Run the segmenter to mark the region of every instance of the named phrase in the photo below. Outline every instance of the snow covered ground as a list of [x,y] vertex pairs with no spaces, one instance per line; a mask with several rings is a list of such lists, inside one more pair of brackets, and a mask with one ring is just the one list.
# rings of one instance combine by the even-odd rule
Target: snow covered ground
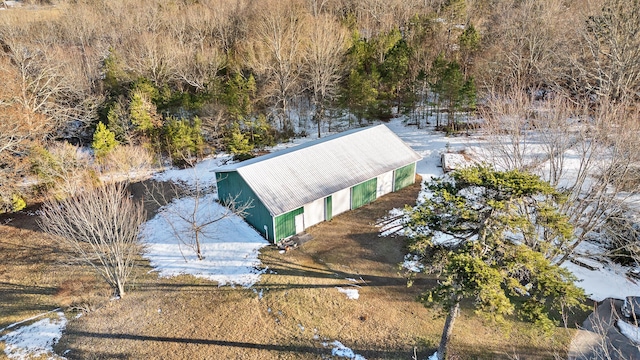
[[[189,274],[215,281],[220,285],[225,285],[250,287],[257,282],[264,271],[258,258],[259,250],[269,243],[237,216],[229,216],[211,225],[203,231],[201,240],[204,259],[198,260],[193,250],[186,245],[193,240],[186,235],[189,224],[176,215],[194,210],[194,198],[187,197],[175,200],[161,209],[157,215],[145,224],[142,235],[148,243],[145,255],[160,276],[166,277]],[[444,134],[405,125],[401,119],[394,119],[386,125],[424,158],[417,165],[417,172],[425,181],[444,175],[440,164],[441,154],[446,151],[474,153],[483,146],[484,140],[477,136],[459,137],[446,137]],[[47,318],[26,326],[18,327],[0,339],[6,343],[5,352],[10,358],[23,359],[28,355],[41,354],[52,356],[52,346],[60,337],[66,323],[64,314],[59,312],[56,319]],[[582,280],[579,284],[595,300],[602,300],[607,297],[622,299],[628,295],[640,295],[640,284],[626,277],[624,268],[607,266],[595,271],[567,262],[564,266]],[[195,168],[182,170],[172,169],[155,175],[154,180],[178,182],[194,188],[198,185],[202,188],[215,186],[215,169],[231,160],[230,156],[223,155],[200,162]],[[214,192],[202,197],[199,205],[197,217],[204,219],[220,216],[225,210],[215,201],[218,195]],[[388,219],[382,220],[381,235],[388,235],[398,230],[402,224],[402,209],[393,209]],[[324,346],[332,346],[332,356],[354,359],[365,359],[336,340]],[[359,297],[358,289],[352,287],[336,288],[348,298],[356,301]],[[313,140],[315,135],[276,146],[274,150],[294,146]],[[406,257],[406,268],[419,270],[419,265],[410,257]],[[418,197],[423,198],[427,192],[423,190]],[[175,234],[182,234],[182,241]],[[48,357],[53,360],[60,357]]]
[[[260,276],[267,269],[262,269],[258,257],[260,248],[269,244],[263,237],[239,217],[232,214],[227,214],[227,210],[216,201],[217,194],[213,193],[201,196],[197,205],[195,197],[187,197],[175,200],[161,209],[156,216],[145,224],[140,236],[145,240],[147,247],[144,256],[149,260],[152,267],[163,277],[169,277],[187,274],[218,282],[219,286],[226,285],[250,287],[259,280]],[[219,157],[199,163],[194,169],[172,170],[156,175],[155,180],[179,182],[195,186],[198,182],[200,187],[215,185],[215,169],[231,158]],[[191,229],[192,223],[184,215],[193,213],[196,209],[195,224],[201,225],[217,219],[222,219],[204,227],[200,235],[201,248],[204,259],[199,261],[193,246],[195,242],[195,234]]]
[[58,342],[67,323],[67,319],[62,311],[57,311],[49,313],[40,315],[35,318],[46,315],[50,316],[27,325],[18,327],[21,323],[9,325],[6,329],[15,328],[17,329],[8,333],[0,338],[5,344],[4,352],[8,359],[13,359],[23,360],[35,358],[51,360],[66,359],[53,353],[53,346]]
[[353,350],[347,347],[340,342],[336,340],[330,343],[323,343],[324,347],[332,346],[332,356],[340,358],[344,358],[356,360],[367,360],[361,355],[355,354]]
[[196,164],[193,168],[185,169],[176,169],[174,168],[155,174],[154,180],[161,182],[169,182],[180,183],[195,188],[197,184],[199,187],[215,186],[216,182],[215,175],[215,169],[232,161],[232,156],[226,154],[222,154],[215,157],[207,159]]
[[[387,126],[416,151],[423,156],[423,160],[419,161],[417,167],[417,173],[422,176],[425,182],[434,177],[444,176],[444,172],[440,166],[440,155],[448,149],[451,152],[465,151],[469,153],[482,153],[478,149],[482,148],[485,141],[478,136],[447,137],[442,133],[433,132],[427,129],[419,129],[407,126],[399,119],[394,119]],[[593,271],[570,262],[565,262],[563,266],[571,271],[580,280],[578,284],[592,300],[601,301],[608,297],[623,299],[627,296],[632,295],[640,296],[640,282],[630,278],[625,273],[630,269],[612,264],[608,264],[601,269]],[[395,233],[402,233],[401,229],[403,221],[402,209],[393,209],[386,219],[381,219],[381,237]],[[596,250],[592,245],[584,243],[576,250],[588,253]],[[428,195],[423,186],[423,191],[419,194],[419,199]],[[405,262],[408,268],[415,266],[415,262]],[[579,162],[573,161],[568,164],[574,166],[579,166]],[[448,239],[444,238],[438,241],[445,241]],[[536,149],[532,145],[532,151]]]
[[640,328],[638,328],[638,327],[628,323],[621,319],[617,319],[617,325],[620,330],[621,333],[631,340],[637,344],[640,344]]

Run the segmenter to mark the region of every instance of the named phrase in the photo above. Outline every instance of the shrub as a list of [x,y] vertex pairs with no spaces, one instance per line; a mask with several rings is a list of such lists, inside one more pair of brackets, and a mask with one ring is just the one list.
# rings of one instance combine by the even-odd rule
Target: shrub
[[160,126],[161,123],[157,114],[155,105],[151,101],[149,95],[139,90],[135,90],[130,94],[129,115],[131,122],[137,130],[147,135]]
[[38,190],[46,194],[50,194],[57,198],[63,198],[75,194],[84,189],[95,187],[100,181],[96,173],[91,167],[91,156],[77,147],[68,143],[59,143],[48,149],[38,145],[31,150],[30,156],[31,162],[31,170],[38,178]]
[[115,133],[111,131],[101,122],[99,122],[96,131],[94,132],[92,146],[96,158],[100,160],[102,159],[114,149],[118,144],[115,138]]
[[22,210],[27,206],[26,202],[23,197],[18,194],[13,194],[12,199],[12,210],[15,212]]
[[128,175],[127,176],[137,172],[146,172],[153,168],[156,163],[154,156],[148,149],[142,146],[120,145],[108,154],[104,160],[104,163],[109,165],[109,170]]

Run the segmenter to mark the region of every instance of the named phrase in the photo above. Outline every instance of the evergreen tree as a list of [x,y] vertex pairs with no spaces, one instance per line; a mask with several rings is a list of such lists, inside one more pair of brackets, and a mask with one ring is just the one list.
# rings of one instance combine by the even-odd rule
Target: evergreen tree
[[96,159],[102,159],[114,149],[117,145],[114,132],[110,131],[102,122],[99,122],[95,132],[94,132],[92,144],[92,148],[94,151]]
[[359,124],[361,123],[363,118],[374,113],[378,104],[377,100],[378,92],[376,84],[377,83],[376,78],[352,69],[348,77],[344,100],[350,110],[356,117]]
[[432,195],[412,211],[409,229],[415,236],[410,248],[422,257],[426,271],[438,274],[438,285],[423,294],[422,300],[425,305],[439,307],[447,314],[437,357],[443,360],[462,299],[471,300],[478,311],[499,322],[504,315],[514,314],[524,320],[533,322],[542,329],[549,330],[559,321],[550,314],[579,306],[584,296],[583,291],[574,285],[575,277],[565,269],[552,264],[550,260],[572,236],[572,228],[565,217],[557,211],[557,206],[564,198],[551,186],[536,176],[518,171],[500,172],[485,166],[478,166],[453,172],[450,177],[433,180],[428,186]]
[[230,135],[227,139],[227,150],[232,153],[236,157],[241,160],[251,157],[251,152],[253,149],[253,145],[249,141],[247,137],[240,129],[236,124],[231,130]]
[[126,86],[130,81],[130,77],[124,69],[122,61],[113,48],[110,48],[108,56],[104,60],[103,64],[104,76],[103,82],[107,92],[114,96],[121,94],[126,90]]
[[224,84],[222,100],[226,107],[226,109],[232,120],[238,123],[241,123],[248,118],[253,111],[253,98],[255,97],[256,89],[256,83],[252,74],[246,79],[238,72],[234,72]]
[[169,118],[165,126],[165,146],[172,159],[172,162],[176,165],[184,165],[191,164],[192,157],[200,155],[203,152],[204,140],[201,134],[201,120],[197,117],[191,121],[184,119]]
[[455,116],[455,113],[459,106],[461,96],[461,91],[465,83],[464,76],[457,61],[453,61],[448,63],[444,71],[442,79],[442,94],[447,104],[448,109],[447,118],[447,126],[450,131],[457,131],[457,124]]
[[[436,101],[438,104],[445,103],[448,109],[447,122],[448,131],[458,131],[458,123],[455,114],[460,109],[475,108],[476,90],[473,78],[465,79],[458,62],[456,61],[446,61],[443,55],[441,55],[433,61],[432,74],[433,81],[431,85],[432,90],[437,97]],[[439,125],[439,116],[436,124]]]
[[130,93],[129,114],[131,122],[137,130],[146,135],[148,135],[160,125],[157,115],[155,111],[155,106],[151,103],[151,99],[143,91],[137,90]]
[[128,144],[130,139],[130,133],[131,127],[126,118],[126,114],[123,110],[119,102],[115,102],[108,107],[106,118],[106,127],[115,134],[116,140],[121,143]]
[[411,57],[412,50],[404,39],[400,38],[386,54],[384,61],[380,66],[381,70],[381,81],[389,98],[395,100],[398,105],[402,103],[403,99],[411,90],[409,71],[409,64]]
[[462,33],[459,38],[460,56],[464,74],[467,76],[469,75],[469,69],[472,62],[473,57],[480,47],[480,35],[472,24],[469,24]]
[[359,37],[361,36],[358,32],[354,31],[352,38],[352,45],[347,54],[348,61],[351,66],[341,96],[341,101],[357,119],[360,125],[364,117],[375,116],[379,103],[378,103],[380,76],[376,59],[376,46],[383,46]]
[[256,117],[252,119],[248,125],[249,137],[249,142],[254,146],[259,148],[263,148],[267,146],[274,146],[276,143],[275,137],[275,133],[273,129],[268,122],[265,115],[261,114]]

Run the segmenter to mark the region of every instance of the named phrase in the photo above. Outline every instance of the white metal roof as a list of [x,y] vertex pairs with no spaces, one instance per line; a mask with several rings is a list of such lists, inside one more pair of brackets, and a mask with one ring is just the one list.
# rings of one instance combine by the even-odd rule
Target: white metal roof
[[356,129],[337,134],[301,145],[219,168],[218,173],[237,171],[274,217],[300,207],[310,202],[363,182],[384,173],[415,162],[421,159],[420,155],[403,142],[399,137],[384,125]]

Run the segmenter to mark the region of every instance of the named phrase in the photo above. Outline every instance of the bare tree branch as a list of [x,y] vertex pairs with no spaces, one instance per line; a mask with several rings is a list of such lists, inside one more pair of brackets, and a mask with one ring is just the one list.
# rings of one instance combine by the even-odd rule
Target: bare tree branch
[[[146,190],[150,203],[162,207],[160,213],[171,229],[179,245],[183,245],[195,253],[199,260],[203,260],[205,256],[203,249],[203,238],[208,237],[215,237],[216,231],[215,224],[232,216],[245,216],[247,210],[253,206],[251,202],[245,203],[238,202],[238,196],[228,198],[223,200],[222,206],[213,193],[213,187],[202,184],[194,168],[194,184],[190,186],[185,184],[172,184],[168,188],[161,184],[154,184]],[[187,260],[181,248],[180,250],[184,259]]]

